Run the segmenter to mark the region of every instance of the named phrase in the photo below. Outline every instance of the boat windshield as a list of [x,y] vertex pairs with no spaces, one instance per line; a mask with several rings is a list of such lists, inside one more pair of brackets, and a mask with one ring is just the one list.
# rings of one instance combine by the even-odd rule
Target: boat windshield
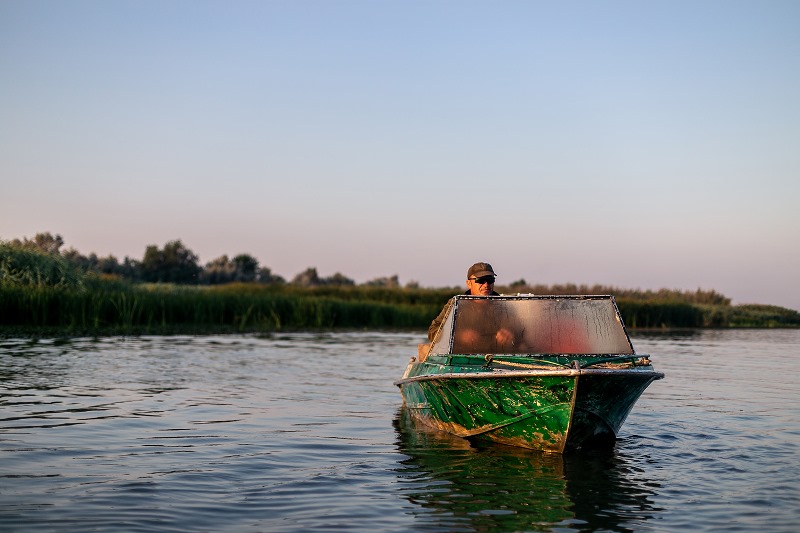
[[633,349],[612,296],[511,296],[489,297],[455,296],[449,314],[432,346],[431,354],[446,354],[634,354]]

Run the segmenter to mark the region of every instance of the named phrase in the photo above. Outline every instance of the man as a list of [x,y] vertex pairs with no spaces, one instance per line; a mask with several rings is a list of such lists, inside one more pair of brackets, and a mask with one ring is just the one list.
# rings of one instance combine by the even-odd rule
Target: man
[[[491,265],[485,262],[479,262],[474,264],[468,269],[466,282],[467,290],[464,294],[478,296],[499,296],[499,293],[494,291],[494,286],[496,275]],[[428,331],[428,338],[432,341],[441,324],[444,320],[450,307],[451,303],[449,302],[432,322]]]

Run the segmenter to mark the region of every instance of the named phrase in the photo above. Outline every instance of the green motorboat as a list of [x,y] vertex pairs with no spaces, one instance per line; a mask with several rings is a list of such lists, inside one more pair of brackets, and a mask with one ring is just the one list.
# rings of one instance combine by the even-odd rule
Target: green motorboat
[[665,374],[655,371],[648,356],[635,353],[613,296],[479,296],[459,295],[448,301],[448,314],[430,344],[420,345],[418,356],[411,359],[398,385],[406,408],[415,420],[460,437],[486,439],[504,444],[560,453],[571,450],[612,444],[634,404],[651,382],[663,378]]

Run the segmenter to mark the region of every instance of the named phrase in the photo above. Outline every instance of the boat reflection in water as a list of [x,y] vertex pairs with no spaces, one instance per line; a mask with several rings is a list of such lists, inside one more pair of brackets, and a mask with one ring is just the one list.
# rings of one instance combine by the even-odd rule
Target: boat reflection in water
[[425,528],[458,531],[586,530],[601,529],[619,531],[639,529],[658,512],[652,502],[652,484],[642,479],[640,473],[612,450],[608,449],[579,454],[548,454],[520,448],[459,438],[416,422],[405,407],[400,407],[394,420],[400,453],[408,456],[397,473],[403,495],[413,506],[415,525]]

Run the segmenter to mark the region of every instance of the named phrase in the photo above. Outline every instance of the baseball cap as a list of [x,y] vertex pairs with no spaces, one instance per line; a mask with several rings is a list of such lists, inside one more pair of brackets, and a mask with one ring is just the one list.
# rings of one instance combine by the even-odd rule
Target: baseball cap
[[495,272],[490,264],[485,262],[479,262],[472,265],[468,270],[467,279],[474,277],[476,278],[489,275],[496,276]]

